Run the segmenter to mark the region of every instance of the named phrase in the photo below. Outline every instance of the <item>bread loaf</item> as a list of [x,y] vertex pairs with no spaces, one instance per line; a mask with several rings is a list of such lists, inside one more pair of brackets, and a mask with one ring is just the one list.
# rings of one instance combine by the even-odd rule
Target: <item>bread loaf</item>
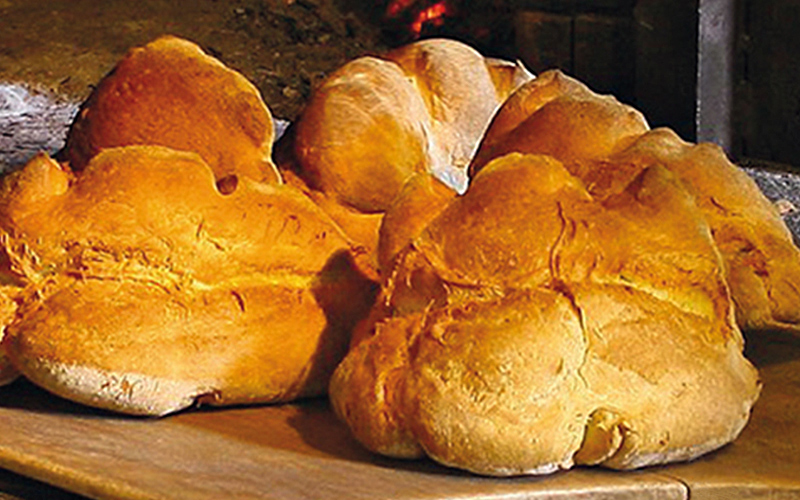
[[381,57],[363,57],[350,62],[331,75],[313,92],[309,102],[291,132],[280,141],[279,150],[289,149],[278,162],[282,171],[306,184],[309,194],[357,241],[375,256],[382,214],[391,206],[407,181],[418,174],[433,174],[455,189],[463,191],[466,185],[466,168],[489,121],[501,102],[519,83],[533,78],[522,66],[487,60],[469,46],[450,40],[434,39],[419,42],[397,49]]
[[739,325],[744,330],[782,330],[800,334],[800,253],[777,211],[748,176],[729,161],[721,149],[711,144],[691,144],[683,141],[670,129],[649,130],[640,113],[608,96],[598,96],[576,80],[556,71],[542,74],[538,79],[525,85],[504,104],[493,121],[470,168],[473,176],[490,160],[512,152],[546,154],[560,160],[571,173],[581,178],[593,194],[621,189],[628,176],[611,174],[616,170],[626,171],[629,175],[654,165],[661,165],[675,174],[691,193],[711,229],[715,242],[723,256]]
[[61,396],[93,406],[134,414],[163,415],[201,402],[216,405],[285,401],[323,394],[332,371],[345,352],[353,325],[369,311],[375,287],[354,268],[351,242],[319,207],[291,186],[258,183],[244,176],[222,193],[216,185],[213,171],[198,155],[157,146],[129,146],[102,150],[79,172],[74,173],[43,155],[0,183],[0,232],[5,260],[11,264],[3,271],[5,280],[17,283],[12,299],[19,304],[9,322],[3,325],[6,335],[3,344],[12,363],[28,379]]
[[240,74],[226,67],[218,60],[205,54],[196,44],[173,36],[164,36],[144,46],[132,49],[101,82],[82,106],[68,134],[65,148],[61,155],[76,170],[82,170],[94,156],[104,149],[130,145],[159,145],[178,150],[197,152],[212,169],[217,180],[233,175],[244,176],[260,181],[279,183],[280,177],[271,159],[274,134],[272,117],[255,86]]
[[628,177],[619,191],[595,197],[558,161],[550,157],[512,154],[495,159],[476,175],[465,195],[452,201],[397,258],[391,274],[385,279],[369,334],[360,337],[333,376],[330,389],[331,404],[359,441],[380,454],[409,458],[427,455],[444,464],[488,475],[541,474],[582,464],[624,469],[693,458],[730,442],[743,428],[760,390],[756,371],[742,355],[743,340],[734,320],[723,265],[701,212],[673,174],[656,164]]
[[[0,386],[7,384],[16,379],[18,375],[18,373],[11,363],[7,356],[2,342],[5,332],[3,328],[0,328]],[[9,296],[13,291],[13,287],[0,286],[0,324],[5,325],[9,322],[15,310],[16,306]],[[0,273],[1,280],[5,273]],[[8,263],[2,262],[4,266]]]

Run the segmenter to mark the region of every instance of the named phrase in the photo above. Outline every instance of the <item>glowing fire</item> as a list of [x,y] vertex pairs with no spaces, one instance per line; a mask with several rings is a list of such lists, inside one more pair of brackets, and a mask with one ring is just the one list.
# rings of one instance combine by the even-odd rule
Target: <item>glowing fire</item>
[[387,7],[385,15],[390,18],[395,18],[401,13],[406,10],[414,4],[416,0],[393,0]]
[[[427,25],[438,27],[444,24],[445,17],[454,13],[454,10],[448,0],[441,0],[421,10],[414,15],[413,19],[409,25],[409,29],[414,38],[418,38],[421,35],[423,28]],[[391,0],[387,6],[385,13],[387,19],[397,18],[406,12],[410,12],[415,4],[418,3],[417,0]]]
[[434,26],[441,26],[444,22],[445,15],[449,13],[448,5],[446,0],[443,0],[419,12],[415,19],[410,26],[412,33],[416,36],[420,35],[425,24],[431,24]]

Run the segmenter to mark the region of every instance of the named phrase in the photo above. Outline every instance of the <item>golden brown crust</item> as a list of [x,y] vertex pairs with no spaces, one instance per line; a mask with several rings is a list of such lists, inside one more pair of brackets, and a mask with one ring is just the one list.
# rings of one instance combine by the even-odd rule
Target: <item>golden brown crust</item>
[[358,342],[333,375],[330,397],[335,410],[365,445],[376,451],[395,456],[418,456],[422,451],[442,463],[485,474],[502,475],[546,473],[580,463],[626,468],[693,458],[732,440],[742,429],[759,391],[756,370],[745,360],[720,259],[707,226],[691,197],[670,173],[657,165],[640,172],[621,191],[595,198],[559,162],[547,157],[512,154],[494,161],[478,174],[465,195],[454,200],[399,256],[391,277],[386,281],[373,331]]
[[693,195],[711,228],[716,242],[724,258],[739,325],[743,330],[782,330],[800,334],[800,250],[794,245],[792,236],[776,209],[761,192],[753,180],[743,171],[730,162],[720,148],[711,144],[694,145],[683,141],[670,129],[658,129],[644,135],[628,148],[611,159],[613,163],[642,168],[647,165],[660,164],[667,166],[685,185]]
[[649,130],[637,111],[606,96],[595,95],[579,82],[557,72],[548,72],[521,88],[503,106],[491,126],[471,167],[473,176],[490,160],[513,151],[550,155],[563,162],[568,170],[583,181],[592,194],[598,196],[622,190],[632,177],[647,167],[660,165],[674,173],[688,188],[711,228],[715,241],[723,256],[739,325],[744,330],[778,329],[800,334],[800,253],[776,211],[750,178],[728,160],[722,150],[710,144],[689,145],[668,129]]
[[392,267],[391,263],[395,256],[425,228],[447,205],[456,196],[456,192],[434,177],[425,174],[416,176],[407,182],[395,201],[383,217],[378,238],[378,256],[379,270],[387,270]]
[[205,53],[194,43],[171,36],[164,36],[142,47],[132,49],[100,83],[80,111],[69,132],[63,156],[77,171],[83,169],[93,157],[103,149],[131,145],[159,145],[178,150],[197,152],[211,167],[217,179],[238,175],[265,182],[280,183],[280,177],[270,158],[274,134],[272,118],[257,89],[244,77]]
[[405,182],[416,173],[426,171],[429,130],[426,108],[420,96],[408,82],[398,66],[390,62],[375,58],[365,57],[350,62],[331,75],[314,93],[296,125],[295,154],[301,168],[299,175],[312,188],[323,192],[330,198],[364,213],[384,212]]
[[[532,77],[522,66],[484,58],[471,48],[457,41],[434,39],[419,42],[394,50],[380,58],[365,57],[350,62],[331,75],[313,94],[302,115],[278,146],[280,167],[285,177],[304,182],[313,197],[321,204],[352,238],[372,252],[378,245],[376,226],[362,214],[383,214],[392,206],[406,183],[417,175],[434,175],[458,191],[466,187],[466,168],[491,117],[504,98],[515,88]],[[379,259],[375,256],[373,266],[377,268]]]
[[[579,97],[585,97],[591,95],[591,91],[582,83],[557,70],[550,70],[542,73],[535,78],[521,85],[503,101],[501,106],[492,120],[488,130],[482,139],[481,148],[491,147],[503,141],[506,134],[516,128],[524,121],[547,103],[563,95],[569,95]],[[469,173],[472,177],[478,171]]]
[[[14,209],[2,214],[2,235],[19,284],[15,299],[20,305],[8,327],[4,344],[13,363],[26,377],[62,396],[96,406],[129,413],[164,414],[191,405],[198,398],[213,405],[283,401],[324,393],[330,373],[346,350],[354,323],[366,314],[374,294],[373,285],[354,268],[350,242],[324,212],[294,187],[253,182],[244,176],[229,195],[219,193],[211,170],[198,155],[154,146],[131,146],[105,150],[95,157],[65,191],[28,205],[26,192],[42,192],[31,183],[2,184],[12,200],[24,200],[5,205]],[[21,174],[21,178],[35,178],[27,169],[55,163],[42,156]]]
[[622,104],[611,96],[602,96],[595,94],[582,84],[557,70],[544,73],[518,90],[504,103],[490,126],[470,168],[470,175],[474,176],[487,162],[511,152],[517,152],[549,155],[562,161],[572,172],[571,163],[605,157],[621,149],[649,129],[642,114],[633,108]]

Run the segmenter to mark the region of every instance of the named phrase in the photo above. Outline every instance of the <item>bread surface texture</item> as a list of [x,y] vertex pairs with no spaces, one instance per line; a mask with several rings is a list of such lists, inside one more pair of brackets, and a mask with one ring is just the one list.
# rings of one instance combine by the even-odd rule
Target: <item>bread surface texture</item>
[[[2,341],[5,334],[4,328],[0,327],[0,386],[8,384],[17,378],[18,372],[11,363],[6,354]],[[14,292],[14,287],[9,287],[8,291],[4,290],[5,286],[0,285],[0,325],[6,325],[13,315],[17,305],[13,303],[11,296]]]
[[467,167],[491,118],[502,102],[515,88],[534,77],[521,65],[486,58],[467,45],[452,40],[432,39],[410,44],[380,56],[358,58],[348,63],[327,78],[313,93],[301,116],[277,147],[281,153],[277,163],[285,177],[304,183],[311,196],[358,242],[373,256],[373,268],[378,268],[377,248],[382,215],[392,206],[408,181],[419,175],[433,175],[455,191],[463,191],[467,183]]
[[608,96],[595,95],[583,84],[559,72],[546,72],[522,87],[507,100],[494,119],[470,168],[471,175],[475,175],[492,159],[514,152],[548,155],[561,161],[568,170],[583,181],[591,193],[596,194],[622,189],[629,175],[657,165],[666,168],[676,176],[692,196],[710,227],[715,242],[721,252],[735,305],[738,324],[744,330],[781,330],[800,335],[800,250],[794,245],[791,234],[776,209],[747,174],[730,162],[720,147],[710,144],[694,144],[683,141],[671,130],[664,128],[650,130],[640,113]]
[[190,41],[172,36],[163,36],[141,47],[133,48],[98,85],[83,105],[71,127],[62,156],[77,170],[83,169],[95,155],[104,149],[132,145],[159,145],[178,150],[197,152],[211,168],[218,180],[233,175],[245,176],[258,181],[280,183],[280,177],[271,159],[274,134],[272,116],[256,87],[243,76],[202,51],[200,47]]
[[8,266],[4,271],[5,280],[14,283],[12,299],[19,305],[5,326],[4,347],[13,365],[28,379],[61,396],[94,406],[134,414],[163,415],[201,402],[216,405],[285,401],[324,394],[330,374],[345,352],[353,324],[368,311],[375,286],[354,268],[351,242],[320,208],[291,186],[260,183],[243,176],[221,193],[212,170],[199,155],[158,146],[131,146],[104,150],[76,173],[42,154],[0,183],[0,239]]
[[497,476],[547,473],[581,464],[626,469],[693,458],[732,441],[745,425],[760,389],[756,370],[742,355],[742,336],[735,322],[723,264],[703,216],[677,178],[663,167],[653,166],[628,177],[620,191],[596,196],[552,156],[510,154],[496,159],[475,176],[466,194],[454,200],[397,256],[391,275],[386,277],[367,332],[359,336],[332,379],[329,395],[335,410],[362,444],[379,453],[406,459],[426,455],[446,465]]

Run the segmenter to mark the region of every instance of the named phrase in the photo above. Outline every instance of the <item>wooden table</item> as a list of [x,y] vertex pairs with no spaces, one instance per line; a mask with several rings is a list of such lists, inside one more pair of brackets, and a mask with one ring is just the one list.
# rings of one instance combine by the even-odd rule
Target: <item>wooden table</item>
[[[594,469],[578,469],[548,476],[506,479],[483,478],[441,467],[428,461],[408,462],[386,459],[369,454],[350,438],[346,428],[333,417],[325,400],[308,401],[301,404],[213,410],[197,410],[162,419],[128,418],[88,409],[52,397],[24,381],[0,389],[0,467],[80,495],[100,499],[364,499],[381,498],[404,499],[544,499],[569,498],[642,499],[800,499],[800,339],[771,334],[749,339],[747,355],[760,369],[765,386],[750,423],[737,442],[693,462],[626,473]],[[0,499],[81,498],[7,473],[0,474]]]

